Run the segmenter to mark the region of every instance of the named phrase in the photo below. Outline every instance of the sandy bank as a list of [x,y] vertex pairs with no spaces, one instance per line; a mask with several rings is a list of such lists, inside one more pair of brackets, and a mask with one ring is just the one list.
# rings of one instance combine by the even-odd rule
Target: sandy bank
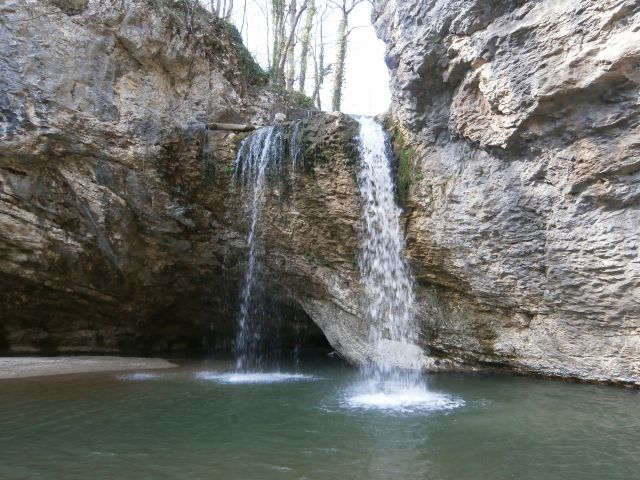
[[80,356],[78,357],[0,357],[0,380],[5,379],[80,373],[112,371],[141,370],[173,368],[177,366],[166,359],[98,356]]

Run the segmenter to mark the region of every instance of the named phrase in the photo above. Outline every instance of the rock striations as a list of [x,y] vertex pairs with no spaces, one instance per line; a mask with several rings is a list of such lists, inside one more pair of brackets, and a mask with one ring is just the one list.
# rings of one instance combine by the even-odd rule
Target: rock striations
[[406,200],[408,255],[420,281],[424,343],[436,354],[468,363],[502,366],[522,372],[605,381],[640,383],[640,75],[640,4],[633,0],[530,0],[377,0],[374,17],[377,31],[387,44],[387,63],[391,71],[392,117],[415,161],[412,181]]

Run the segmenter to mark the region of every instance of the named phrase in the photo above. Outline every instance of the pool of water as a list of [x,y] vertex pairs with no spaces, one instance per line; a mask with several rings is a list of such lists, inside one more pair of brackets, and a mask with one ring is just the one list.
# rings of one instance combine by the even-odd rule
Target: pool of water
[[433,375],[424,378],[426,386],[406,389],[394,384],[375,389],[354,370],[332,361],[280,367],[279,371],[243,376],[227,372],[225,364],[209,363],[186,365],[174,370],[80,375],[0,381],[0,479],[219,479],[223,480],[316,479],[418,479],[426,480],[496,479],[640,479],[640,391],[506,376]]

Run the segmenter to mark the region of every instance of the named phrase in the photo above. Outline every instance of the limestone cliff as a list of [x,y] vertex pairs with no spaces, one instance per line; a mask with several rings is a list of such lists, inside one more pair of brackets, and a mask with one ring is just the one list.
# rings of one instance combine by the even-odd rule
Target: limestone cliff
[[184,13],[179,2],[128,1],[44,1],[10,0],[0,4],[0,350],[12,352],[147,352],[198,351],[217,346],[227,347],[233,336],[238,284],[242,277],[243,229],[229,227],[238,200],[229,195],[230,170],[239,138],[235,134],[205,133],[204,123],[214,121],[267,123],[285,100],[262,87],[259,73],[225,23]]
[[640,5],[634,0],[537,0],[377,0],[374,18],[378,33],[387,44],[387,62],[391,72],[393,122],[405,145],[405,161],[414,162],[406,202],[407,252],[419,279],[424,343],[435,354],[467,363],[501,366],[521,372],[636,383],[640,382],[640,88]]
[[[640,7],[634,2],[452,0],[448,1],[377,1],[376,28],[387,43],[394,101],[389,124],[396,148],[399,195],[404,204],[408,256],[416,277],[422,348],[429,354],[425,369],[489,366],[527,373],[640,384],[640,211],[639,46]],[[7,0],[0,9],[0,352],[39,352],[200,353],[209,349],[231,349],[240,288],[245,273],[249,214],[242,189],[232,178],[233,158],[243,135],[205,131],[207,121],[270,123],[288,100],[263,86],[263,78],[226,24],[180,10],[181,3],[150,0]],[[357,182],[356,122],[342,115],[325,114],[283,126],[287,152],[281,171],[270,172],[260,230],[261,300],[265,339],[303,337],[328,342],[354,364],[376,356],[368,344],[357,265],[361,216]],[[295,143],[300,153],[295,172],[290,161]]]

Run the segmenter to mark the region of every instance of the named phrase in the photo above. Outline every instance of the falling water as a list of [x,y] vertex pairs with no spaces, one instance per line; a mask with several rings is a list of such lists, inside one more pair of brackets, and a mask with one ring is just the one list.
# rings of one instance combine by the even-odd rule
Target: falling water
[[418,332],[415,315],[414,281],[403,253],[404,240],[400,224],[400,210],[395,201],[395,191],[389,157],[389,144],[382,126],[371,118],[361,117],[357,119],[360,127],[359,144],[361,167],[358,173],[358,182],[362,203],[363,236],[359,264],[361,279],[364,289],[364,317],[369,329],[370,364],[363,369],[366,381],[356,387],[347,400],[349,406],[404,410],[428,407],[436,400],[441,400],[428,391],[421,381],[419,370],[423,362],[423,351],[417,346]]
[[370,342],[374,351],[373,363],[376,370],[386,372],[398,367],[418,367],[420,358],[415,347],[417,339],[417,328],[415,324],[413,279],[403,254],[404,240],[400,226],[400,210],[395,201],[395,189],[388,155],[389,149],[387,138],[381,125],[370,118],[362,117],[357,119],[360,125],[359,139],[361,160],[358,182],[363,204],[362,213],[364,236],[359,266],[365,293],[365,319],[369,327]]
[[245,197],[251,217],[247,236],[248,254],[248,262],[241,294],[241,301],[235,345],[236,369],[240,371],[260,367],[259,345],[261,336],[260,324],[256,320],[261,317],[259,296],[260,284],[258,279],[260,266],[258,260],[260,252],[259,225],[266,198],[265,186],[268,174],[272,171],[279,175],[282,169],[282,159],[284,151],[283,133],[280,127],[272,126],[258,130],[242,142],[235,161],[233,179],[245,188],[250,189],[249,195]]
[[[362,203],[362,248],[359,258],[359,268],[364,289],[363,307],[364,317],[369,328],[370,365],[363,370],[367,380],[349,395],[348,404],[357,408],[398,408],[402,410],[433,406],[433,401],[441,401],[420,382],[419,369],[424,360],[422,351],[417,345],[417,326],[415,320],[414,282],[403,254],[404,240],[400,225],[400,210],[395,201],[395,191],[390,164],[388,140],[381,125],[369,118],[358,118],[361,167],[358,173],[358,182]],[[266,197],[266,179],[272,175],[282,178],[285,143],[282,127],[269,127],[256,131],[242,143],[235,162],[234,181],[244,186],[246,207],[250,214],[250,223],[247,236],[248,260],[241,300],[236,341],[236,371],[246,375],[261,369],[260,349],[261,329],[258,321],[263,317],[259,258],[261,253],[260,224]],[[298,125],[294,125],[290,148],[292,168],[298,160]]]

